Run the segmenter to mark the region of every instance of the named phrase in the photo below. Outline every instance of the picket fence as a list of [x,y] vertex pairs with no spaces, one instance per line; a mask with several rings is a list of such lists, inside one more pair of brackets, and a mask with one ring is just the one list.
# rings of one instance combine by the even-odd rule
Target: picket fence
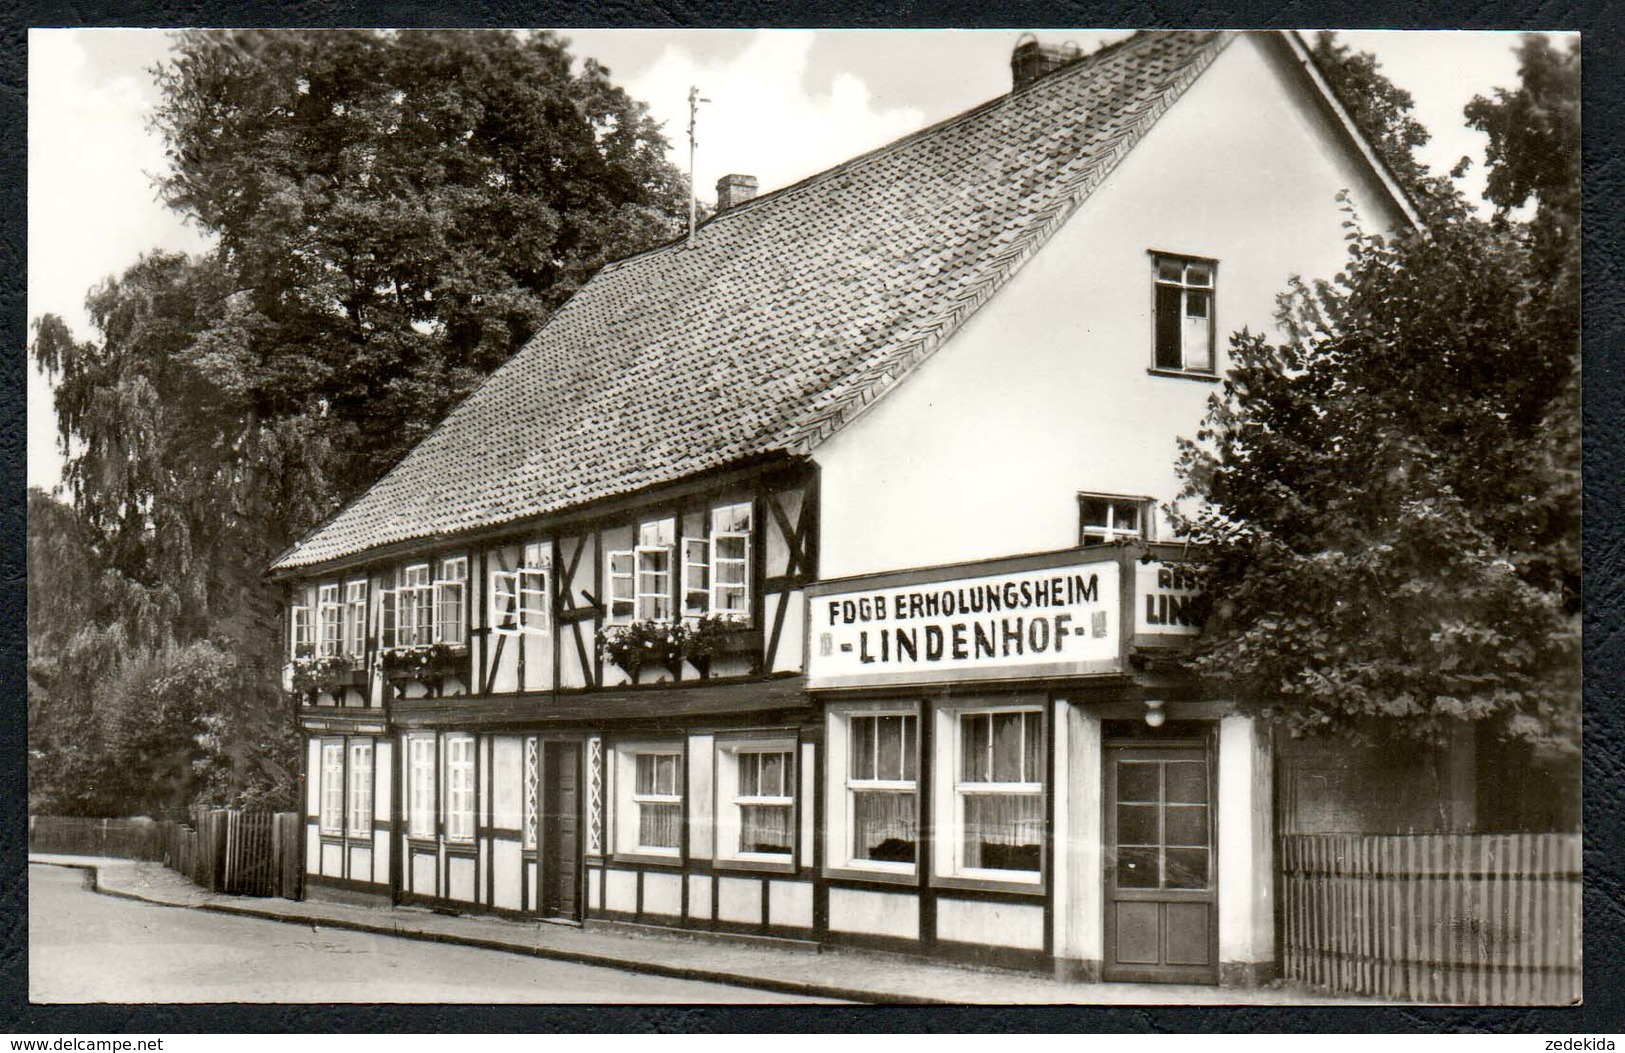
[[303,826],[299,814],[231,809],[195,809],[190,823],[141,819],[97,819],[51,816],[29,816],[29,851],[159,861],[207,890],[250,896],[300,898],[302,891]]
[[1570,1004],[1581,996],[1581,842],[1578,834],[1540,834],[1371,836],[1353,835],[1288,835],[1281,838],[1283,970],[1287,978],[1329,990],[1388,999],[1453,1004]]

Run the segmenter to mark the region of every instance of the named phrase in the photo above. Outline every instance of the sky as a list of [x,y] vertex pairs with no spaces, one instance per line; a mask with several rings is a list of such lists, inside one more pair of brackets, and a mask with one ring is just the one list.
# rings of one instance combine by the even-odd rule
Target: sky
[[[710,101],[700,107],[694,182],[702,199],[711,200],[718,176],[735,172],[755,175],[766,193],[1008,91],[1009,57],[1019,30],[573,30],[563,33],[577,58],[592,57],[610,69],[611,78],[664,122],[674,164],[687,170],[687,94],[692,84]],[[150,69],[168,56],[169,35],[159,30],[106,29],[32,30],[29,34],[28,127],[28,318],[59,314],[81,340],[95,337],[83,304],[88,290],[154,249],[196,252],[208,248],[207,237],[157,201],[153,177],[166,168],[164,145],[148,124],[159,97]],[[1461,110],[1473,96],[1516,85],[1515,33],[1361,31],[1341,34],[1346,42],[1377,55],[1387,76],[1414,95],[1416,116],[1434,135],[1421,156],[1436,171],[1448,171],[1463,154],[1476,162],[1463,187],[1475,198],[1482,189],[1483,136],[1464,127]],[[48,380],[30,366],[28,382],[28,483],[50,489],[60,482],[62,464]],[[1077,42],[1085,51],[1126,35],[1125,31],[1036,30],[1045,43]]]

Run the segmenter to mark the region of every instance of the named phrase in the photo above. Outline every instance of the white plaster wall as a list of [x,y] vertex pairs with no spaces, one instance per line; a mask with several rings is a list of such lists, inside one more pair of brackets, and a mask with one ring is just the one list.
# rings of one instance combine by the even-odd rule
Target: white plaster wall
[[519,844],[511,841],[497,840],[492,843],[493,889],[493,906],[514,910],[522,909],[521,888],[524,865]]
[[711,859],[715,852],[714,795],[714,753],[715,737],[710,735],[696,735],[689,738],[687,773],[688,788],[687,803],[689,830],[689,856],[696,859]]
[[916,896],[909,894],[894,894],[832,887],[829,891],[829,928],[835,931],[888,936],[914,940],[919,938],[919,904]]
[[1042,906],[979,902],[939,897],[937,905],[937,934],[940,939],[958,942],[1042,950],[1044,939],[1044,911]]
[[769,881],[769,924],[775,925],[811,928],[813,905],[812,885],[807,882]]
[[1100,962],[1103,954],[1102,858],[1103,817],[1100,798],[1102,783],[1102,728],[1100,719],[1081,706],[1058,701],[1056,772],[1061,785],[1057,788],[1055,827],[1058,833],[1055,849],[1055,956],[1073,960]]
[[1195,433],[1214,383],[1148,374],[1152,353],[1150,249],[1217,259],[1216,316],[1221,372],[1231,331],[1271,326],[1276,297],[1292,274],[1331,277],[1344,261],[1343,216],[1334,197],[1345,187],[1369,225],[1389,228],[1399,221],[1369,173],[1309,95],[1306,81],[1272,43],[1245,36],[1231,44],[1058,233],[951,341],[871,411],[814,452],[822,470],[822,578],[1068,547],[1077,544],[1077,491],[1174,498],[1176,437]]
[[677,917],[682,917],[682,891],[683,875],[646,871],[643,875],[643,911],[647,914],[656,914]]
[[1217,818],[1218,842],[1219,957],[1222,963],[1265,963],[1274,959],[1273,900],[1274,871],[1271,844],[1270,756],[1263,730],[1252,717],[1237,714],[1222,718],[1219,727]]
[[687,879],[689,883],[688,900],[688,918],[704,920],[711,918],[711,881],[709,877],[701,875],[689,875]]
[[718,920],[752,924],[763,923],[761,881],[754,879],[724,877],[717,880],[716,916]]
[[447,860],[447,898],[468,902],[477,902],[475,881],[476,873],[476,861],[472,858],[457,856]]
[[605,909],[630,913],[636,910],[637,902],[637,875],[636,871],[608,870],[606,874],[605,895]]

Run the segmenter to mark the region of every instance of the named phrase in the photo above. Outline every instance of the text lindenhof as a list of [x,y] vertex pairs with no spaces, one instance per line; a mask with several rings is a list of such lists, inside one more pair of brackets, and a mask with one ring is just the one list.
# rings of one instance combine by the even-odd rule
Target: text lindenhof
[[1068,666],[1111,661],[1118,656],[1119,582],[1116,562],[1105,562],[831,594],[811,599],[812,634],[809,673],[814,680],[935,678],[939,671],[1021,671],[1023,676],[1044,672],[1031,667]]

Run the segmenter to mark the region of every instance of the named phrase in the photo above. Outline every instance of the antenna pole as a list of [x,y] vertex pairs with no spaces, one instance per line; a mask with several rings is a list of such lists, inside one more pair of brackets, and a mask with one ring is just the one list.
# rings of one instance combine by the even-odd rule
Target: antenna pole
[[697,110],[699,104],[711,100],[698,96],[698,87],[692,86],[688,95],[690,115],[688,127],[689,151],[689,218],[687,244],[692,247],[696,226],[697,213],[695,183],[695,163]]

